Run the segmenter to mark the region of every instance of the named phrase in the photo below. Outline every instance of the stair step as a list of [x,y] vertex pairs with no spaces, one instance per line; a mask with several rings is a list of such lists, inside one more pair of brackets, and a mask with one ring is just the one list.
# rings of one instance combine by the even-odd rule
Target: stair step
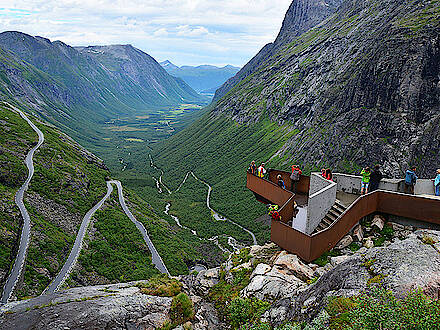
[[336,205],[342,209],[344,209],[344,210],[348,208],[341,202],[342,201],[336,200],[335,202],[335,206]]
[[332,214],[329,210],[329,213],[325,216],[327,217],[333,221],[333,222],[336,221],[339,216],[340,215],[336,215]]
[[343,208],[337,205],[334,205],[333,207],[334,209],[339,211],[340,213],[341,211],[341,215],[344,211],[345,213],[346,208]]
[[340,217],[339,216],[343,213],[332,208],[329,212],[328,214],[330,214],[336,218],[336,219]]
[[331,224],[335,221],[333,221],[326,216],[322,221],[324,223],[328,226],[333,225]]

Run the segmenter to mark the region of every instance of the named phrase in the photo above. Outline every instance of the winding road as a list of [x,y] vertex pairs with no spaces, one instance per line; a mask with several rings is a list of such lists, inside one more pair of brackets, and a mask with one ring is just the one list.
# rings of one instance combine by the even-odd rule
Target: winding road
[[240,228],[246,232],[251,235],[253,242],[254,246],[258,244],[255,236],[253,232],[233,221],[222,216],[211,207],[210,202],[210,196],[212,191],[212,187],[207,183],[204,181],[200,179],[192,172],[191,171],[192,176],[198,181],[202,183],[208,187],[208,191],[207,195],[206,204],[208,208],[212,213],[213,216],[215,220],[220,221],[227,221],[231,223]]
[[[207,183],[196,176],[193,171],[188,171],[185,176],[182,182],[175,191],[176,193],[180,190],[187,180],[190,174],[194,177],[194,179],[207,186],[208,188],[207,196],[206,201],[207,208],[211,211],[213,218],[217,221],[227,221],[238,227],[248,233],[252,238],[254,246],[258,244],[256,237],[253,232],[244,227],[237,223],[221,215],[211,207],[210,202],[210,198],[212,190],[212,187]],[[157,189],[160,194],[163,192],[160,186],[163,185],[170,195],[172,194],[169,188],[162,182],[162,178],[164,173],[162,169],[158,168],[154,163],[151,154],[149,154],[150,166],[161,172],[159,180],[153,177],[156,182]],[[164,213],[171,216],[178,226],[185,229],[191,230],[192,233],[197,236],[196,232],[188,227],[182,226],[178,218],[174,216],[169,214],[171,204],[167,203]],[[228,236],[228,241],[229,245],[233,247],[235,251],[239,251],[238,245],[233,237]],[[222,251],[227,252],[218,243],[218,237],[216,236],[208,240],[210,240],[217,243],[216,245],[219,246]]]
[[[88,211],[84,217],[70,253],[60,272],[50,284],[42,293],[54,293],[64,282],[71,271],[77,260],[80,253],[87,228],[94,213],[103,206],[105,202],[110,196],[113,190],[112,183],[117,186],[120,204],[125,213],[141,233],[152,255],[152,262],[161,273],[170,275],[163,261],[149,237],[143,224],[137,221],[126,205],[121,182],[114,180],[107,182],[107,190],[106,194],[93,208]],[[12,109],[18,113],[31,127],[38,135],[38,143],[30,150],[25,159],[25,163],[28,169],[28,177],[24,183],[17,192],[15,196],[15,203],[19,208],[24,221],[20,241],[18,252],[13,267],[5,284],[0,302],[0,305],[6,304],[9,300],[22,272],[25,263],[26,253],[29,245],[31,224],[30,217],[23,200],[25,191],[27,190],[34,173],[33,156],[35,152],[44,142],[44,135],[30,119],[20,110],[10,105]]]
[[88,211],[84,217],[77,235],[73,246],[67,260],[64,264],[61,270],[55,278],[50,284],[43,292],[42,294],[47,294],[54,293],[64,282],[67,277],[70,273],[78,257],[82,247],[83,240],[87,230],[87,228],[94,213],[101,207],[111,194],[113,190],[113,188],[110,182],[107,182],[107,193],[93,208]]
[[44,141],[44,135],[29,119],[24,113],[15,107],[11,106],[31,127],[38,135],[38,143],[30,150],[25,159],[25,162],[28,169],[28,176],[25,182],[16,193],[15,198],[15,203],[19,208],[24,221],[20,241],[17,257],[16,258],[11,272],[4,286],[4,287],[0,303],[5,304],[7,303],[20,277],[24,264],[29,243],[31,222],[29,214],[24,204],[23,199],[25,191],[27,190],[34,173],[33,156],[36,150],[41,146]]
[[162,273],[169,275],[169,272],[151,240],[148,235],[147,231],[142,223],[136,220],[136,219],[128,208],[123,195],[123,190],[121,182],[116,180],[107,181],[107,194],[91,209],[87,213],[84,217],[73,246],[68,258],[61,270],[56,277],[44,291],[43,294],[49,294],[53,293],[59,289],[69,275],[75,264],[80,253],[87,228],[94,213],[103,206],[105,202],[110,196],[113,191],[112,183],[117,186],[119,202],[123,210],[127,216],[135,225],[140,232],[152,255],[152,262],[158,270]]
[[125,213],[135,225],[142,235],[152,255],[152,262],[155,266],[160,272],[165,274],[170,275],[169,272],[151,240],[148,235],[147,231],[142,223],[136,220],[136,219],[128,208],[126,204],[124,199],[122,185],[120,181],[114,180],[109,182],[115,184],[116,184],[118,191],[119,201]]

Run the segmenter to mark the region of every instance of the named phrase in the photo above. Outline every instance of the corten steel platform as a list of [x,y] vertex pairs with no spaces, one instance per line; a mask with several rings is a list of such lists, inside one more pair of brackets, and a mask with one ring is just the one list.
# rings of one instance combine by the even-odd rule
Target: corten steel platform
[[[280,206],[281,221],[271,221],[271,240],[282,248],[297,255],[307,262],[311,262],[333,248],[362,218],[375,213],[385,214],[412,219],[434,224],[440,225],[440,200],[431,196],[417,196],[380,190],[361,196],[329,227],[315,234],[309,235],[292,228],[288,223],[294,220],[294,208],[295,194],[289,190],[283,189],[276,184],[278,175],[281,174],[286,186],[291,187],[290,172],[275,170],[270,170],[268,180],[256,176],[248,172],[246,187],[254,193],[258,201],[265,203],[269,202]],[[297,187],[297,192],[301,194],[309,194],[310,177],[302,175]]]

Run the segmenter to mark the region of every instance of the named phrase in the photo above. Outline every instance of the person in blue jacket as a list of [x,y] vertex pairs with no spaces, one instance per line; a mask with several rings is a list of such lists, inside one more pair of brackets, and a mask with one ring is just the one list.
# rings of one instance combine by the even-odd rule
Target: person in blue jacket
[[440,168],[439,170],[438,168],[436,177],[434,181],[435,190],[435,194],[436,196],[440,196]]
[[411,194],[413,195],[414,193],[414,189],[416,182],[418,178],[415,172],[416,172],[416,166],[412,167],[406,171],[404,193]]

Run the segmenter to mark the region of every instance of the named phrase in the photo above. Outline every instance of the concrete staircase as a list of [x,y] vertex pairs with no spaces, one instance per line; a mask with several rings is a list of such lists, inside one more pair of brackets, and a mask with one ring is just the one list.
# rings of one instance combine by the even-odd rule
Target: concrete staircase
[[313,234],[317,233],[326,229],[330,226],[344,213],[347,208],[346,206],[342,204],[338,199],[335,203],[330,210],[322,220],[318,226],[313,232],[312,234]]

